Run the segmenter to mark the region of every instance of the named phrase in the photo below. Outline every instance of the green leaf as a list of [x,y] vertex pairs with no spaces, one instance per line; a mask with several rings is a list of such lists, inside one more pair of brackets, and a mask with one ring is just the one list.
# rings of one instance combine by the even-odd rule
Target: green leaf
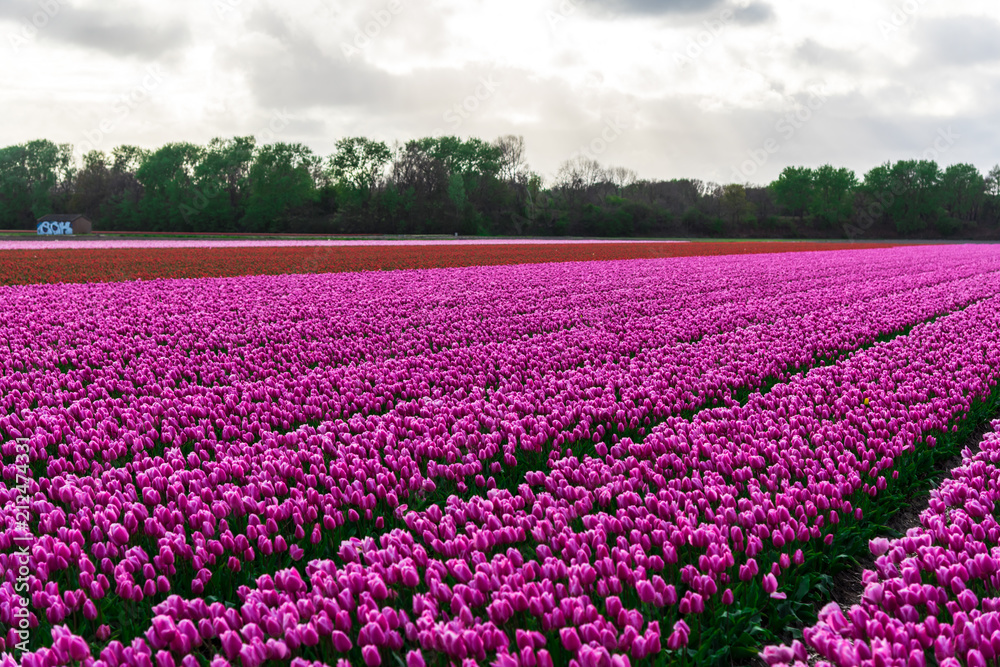
[[810,577],[803,577],[800,581],[794,596],[796,600],[804,600],[808,594],[811,586]]

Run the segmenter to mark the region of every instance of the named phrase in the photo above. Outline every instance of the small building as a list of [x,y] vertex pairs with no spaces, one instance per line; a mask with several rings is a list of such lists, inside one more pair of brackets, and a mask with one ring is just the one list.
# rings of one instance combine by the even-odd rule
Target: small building
[[92,232],[92,222],[82,214],[51,214],[37,218],[36,227],[38,235],[73,235],[88,234]]

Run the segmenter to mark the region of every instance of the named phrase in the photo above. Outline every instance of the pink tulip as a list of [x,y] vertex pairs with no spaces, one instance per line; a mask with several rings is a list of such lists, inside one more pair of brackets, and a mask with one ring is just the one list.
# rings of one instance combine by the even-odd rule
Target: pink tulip
[[369,667],[378,667],[382,661],[377,647],[369,645],[362,647],[362,656],[366,666]]

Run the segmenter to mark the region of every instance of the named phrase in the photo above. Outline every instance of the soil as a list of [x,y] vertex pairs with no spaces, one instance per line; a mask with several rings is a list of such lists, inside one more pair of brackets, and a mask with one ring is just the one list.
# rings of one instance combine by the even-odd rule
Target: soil
[[[908,504],[891,517],[887,524],[891,530],[904,535],[911,528],[921,526],[919,516],[928,506],[931,490],[939,487],[941,482],[950,477],[950,471],[962,463],[963,457],[960,453],[941,463],[929,477],[934,481],[931,488],[924,492],[914,495]],[[863,570],[875,570],[875,559],[869,551],[864,556],[858,559],[858,566],[841,572],[834,576],[833,601],[837,602],[845,612],[853,605],[860,604],[865,585],[862,580]],[[984,434],[992,430],[990,420],[987,420],[971,434],[965,444],[975,455],[979,450],[979,445]]]

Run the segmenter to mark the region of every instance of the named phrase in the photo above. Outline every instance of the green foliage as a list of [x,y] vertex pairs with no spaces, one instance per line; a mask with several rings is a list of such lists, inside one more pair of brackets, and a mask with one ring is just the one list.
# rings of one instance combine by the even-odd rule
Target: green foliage
[[986,198],[986,180],[974,165],[963,163],[948,166],[944,171],[941,177],[941,183],[942,205],[950,218],[961,221],[970,221],[976,218]]
[[249,193],[246,212],[242,227],[244,231],[257,232],[274,232],[282,230],[298,210],[317,200],[317,193],[313,173],[318,166],[318,160],[311,150],[301,144],[276,143],[261,147],[249,172]]
[[1000,224],[1000,164],[993,166],[985,178],[984,187],[984,203],[980,219],[985,221],[992,225]]
[[111,171],[108,167],[108,156],[101,151],[94,150],[87,153],[83,158],[84,166],[76,175],[75,187],[69,205],[72,210],[80,212],[93,219],[97,218],[101,210],[102,205],[110,198],[111,182],[112,178]]
[[195,188],[197,199],[194,213],[189,214],[188,219],[191,231],[202,232],[213,230],[235,231],[244,215],[248,201],[248,188],[251,170],[256,160],[256,140],[251,136],[225,140],[217,137],[210,142],[194,171]]
[[433,159],[441,162],[449,174],[458,173],[465,175],[497,176],[500,166],[499,162],[501,154],[500,149],[494,145],[475,138],[466,141],[454,136],[418,139],[414,143],[424,152]]
[[905,235],[922,231],[931,226],[937,227],[940,219],[945,213],[942,207],[943,200],[942,175],[935,161],[924,160],[902,160],[894,164],[886,163],[866,173],[862,189],[870,216],[879,215],[894,226],[899,233]]
[[722,189],[721,199],[720,203],[724,211],[733,225],[738,226],[742,223],[745,216],[752,211],[753,207],[747,198],[746,186],[734,183],[725,185]]
[[681,220],[686,229],[697,235],[708,235],[714,232],[709,216],[699,208],[690,205],[684,212]]
[[58,145],[48,140],[37,140],[0,149],[0,219],[6,224],[21,228],[32,227],[37,217],[53,212],[54,192],[58,186],[72,180],[74,169],[71,146],[67,144]]
[[348,187],[363,193],[367,196],[374,188],[392,157],[390,149],[384,142],[371,140],[364,137],[354,137],[337,140],[335,153],[328,158],[328,172],[339,186]]
[[828,226],[838,226],[850,217],[853,210],[854,192],[858,185],[858,181],[854,172],[845,168],[836,168],[828,164],[815,169],[812,174],[811,187],[811,196],[807,205],[808,212],[815,218],[822,221]]
[[202,201],[201,196],[195,192],[194,181],[195,168],[204,153],[203,148],[191,143],[171,143],[146,156],[136,172],[136,178],[143,187],[144,191],[139,208],[142,221],[146,228],[155,231],[190,230],[190,218]]
[[737,184],[721,185],[688,179],[664,181],[637,180],[634,171],[621,167],[606,167],[583,154],[564,162],[550,187],[526,165],[523,137],[507,136],[492,142],[446,136],[421,138],[392,146],[362,136],[337,139],[332,155],[321,158],[301,144],[277,143],[259,147],[253,137],[215,138],[206,145],[171,143],[152,151],[128,145],[85,154],[78,169],[69,146],[41,140],[0,149],[0,226],[32,228],[36,217],[49,212],[85,213],[100,230],[413,234],[631,236],[721,235],[794,237],[829,234],[850,227],[861,232],[880,222],[878,234],[972,235],[981,232],[995,233],[1000,223],[1000,164],[983,177],[972,164],[956,164],[941,170],[934,162],[914,160],[883,164],[869,171],[860,183],[852,170],[826,165],[816,168],[789,166],[767,187]]
[[770,186],[775,202],[797,216],[801,220],[814,197],[814,175],[812,170],[806,167],[795,167],[789,166],[784,169],[779,176]]

